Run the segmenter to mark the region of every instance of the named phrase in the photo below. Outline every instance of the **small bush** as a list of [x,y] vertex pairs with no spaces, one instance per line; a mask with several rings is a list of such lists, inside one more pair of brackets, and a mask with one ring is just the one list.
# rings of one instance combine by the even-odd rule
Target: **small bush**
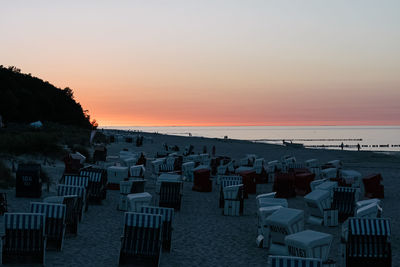
[[11,171],[6,165],[3,161],[0,161],[0,188],[7,188],[15,186],[15,179],[13,176]]

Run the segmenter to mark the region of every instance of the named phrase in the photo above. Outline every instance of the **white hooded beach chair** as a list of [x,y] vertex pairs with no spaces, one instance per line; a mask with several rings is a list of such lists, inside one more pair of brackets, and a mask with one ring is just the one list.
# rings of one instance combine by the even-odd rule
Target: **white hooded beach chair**
[[31,202],[31,213],[37,213],[46,215],[45,228],[45,232],[47,239],[47,248],[52,246],[53,244],[57,251],[61,251],[63,247],[63,244],[66,227],[65,218],[66,220],[66,205],[64,204],[49,203],[41,202]]
[[182,174],[183,178],[187,181],[193,181],[194,177],[193,171],[195,167],[195,163],[191,161],[190,162],[186,162],[182,164]]
[[379,203],[372,203],[361,207],[356,210],[355,217],[363,217],[363,218],[367,217],[374,218],[381,217],[383,212],[382,208],[377,204]]
[[152,195],[147,192],[143,192],[145,193],[141,193],[129,194],[127,196],[127,208],[129,212],[138,212],[140,211],[141,207],[150,205],[152,200]]
[[318,179],[320,180],[315,180],[310,183],[310,187],[312,191],[316,189],[316,185],[317,186],[329,180],[327,179]]
[[306,168],[310,169],[311,168],[315,168],[319,167],[319,161],[316,159],[310,159],[305,161]]
[[221,181],[219,182],[221,183],[220,190],[220,196],[219,207],[222,208],[224,207],[224,201],[223,188],[227,186],[237,185],[242,184],[242,177],[238,175],[221,175],[220,178]]
[[139,178],[143,178],[145,173],[145,169],[144,165],[134,165],[136,166],[131,166],[130,169],[130,178],[132,177]]
[[39,264],[45,265],[46,236],[45,231],[45,227],[46,217],[44,213],[4,213],[4,230],[5,236],[2,236],[0,262],[2,264],[12,263]]
[[163,224],[162,219],[162,215],[156,214],[150,214],[130,212],[125,212],[123,233],[121,239],[121,246],[119,260],[119,265],[133,265],[133,264],[141,266],[159,266],[162,248],[162,230]]
[[350,185],[354,188],[360,188],[361,186],[361,181],[362,177],[360,172],[353,170],[340,170],[339,172],[340,178],[342,178],[345,182],[347,184],[352,184]]
[[306,230],[289,235],[285,237],[285,243],[288,250],[290,256],[294,256],[306,258],[320,258],[323,262],[328,260],[331,245],[333,240],[333,236],[329,234],[324,233],[311,230]]
[[302,210],[287,208],[281,208],[276,211],[266,218],[266,223],[270,231],[270,246],[274,243],[280,246],[285,246],[285,236],[296,233],[304,230],[304,211]]
[[263,248],[267,248],[268,250],[270,243],[270,231],[268,225],[266,221],[268,217],[276,211],[284,207],[282,206],[279,205],[275,206],[270,206],[262,207],[258,209],[258,236],[262,235],[261,236],[262,244]]
[[235,184],[237,185],[232,185],[223,187],[224,203],[223,215],[230,216],[236,216],[243,215],[243,211],[244,207],[243,208],[244,201],[243,194],[242,189],[243,191],[243,184]]
[[317,224],[321,225],[323,222],[324,214],[324,210],[330,209],[331,207],[331,199],[330,192],[326,190],[321,190],[317,189],[304,196],[304,200],[307,208],[310,214],[310,217],[308,218],[308,222],[313,224]]
[[338,173],[338,169],[336,168],[325,168],[327,169],[322,169],[320,172],[320,177],[323,179],[337,178]]
[[121,181],[120,184],[120,197],[118,206],[118,210],[127,211],[128,209],[128,201],[127,196],[132,193],[132,181]]
[[321,190],[325,190],[330,192],[331,198],[333,198],[333,193],[334,189],[338,187],[338,183],[334,181],[326,181],[316,186],[315,189]]

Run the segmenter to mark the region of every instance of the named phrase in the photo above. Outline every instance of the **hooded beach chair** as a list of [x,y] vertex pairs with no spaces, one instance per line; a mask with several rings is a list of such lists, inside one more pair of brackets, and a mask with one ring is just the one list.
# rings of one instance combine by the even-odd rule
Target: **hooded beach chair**
[[224,203],[223,211],[223,215],[232,216],[238,216],[243,215],[244,205],[243,188],[243,184],[234,184],[236,185],[232,185],[223,187]]
[[295,177],[294,173],[290,172],[291,173],[282,173],[280,172],[275,174],[274,184],[273,185],[273,189],[276,193],[276,197],[279,198],[290,198],[295,196],[296,195],[295,190]]
[[132,177],[139,178],[143,178],[145,173],[145,169],[144,165],[134,165],[136,166],[131,166],[130,169],[130,178]]
[[56,249],[60,251],[62,250],[65,232],[66,226],[65,222],[66,214],[66,205],[64,204],[49,203],[43,202],[31,202],[31,213],[42,213],[46,215],[45,231],[47,239],[47,248],[53,244]]
[[362,177],[362,181],[364,186],[365,197],[370,198],[384,198],[384,186],[381,184],[382,178],[381,174],[370,174],[363,178]]
[[44,213],[4,213],[4,232],[5,234],[2,238],[1,243],[2,247],[1,264],[12,263],[39,264],[45,265],[46,236],[45,231],[45,226],[46,218]]
[[91,169],[86,169],[81,171],[80,174],[82,176],[88,176],[89,178],[89,199],[100,202],[99,201],[106,199],[106,193],[107,177],[106,179],[107,174],[105,170],[100,169],[90,168]]
[[385,218],[349,218],[343,226],[344,237],[343,235],[342,240],[344,244],[344,258],[346,266],[357,267],[367,267],[388,266],[392,266],[391,230],[390,220]]
[[353,217],[355,213],[355,209],[357,198],[357,190],[356,188],[344,187],[335,187],[337,188],[333,188],[333,198],[331,207],[338,210],[339,221],[341,222],[345,221],[348,217]]
[[60,185],[57,185],[57,195],[60,196],[68,196],[73,195],[77,196],[76,209],[79,214],[79,221],[81,221],[82,220],[84,208],[86,204],[85,199],[86,195],[86,191],[85,187],[81,186],[75,186],[62,184],[58,184]]
[[85,205],[84,206],[86,212],[88,210],[89,190],[89,178],[88,176],[74,175],[64,174],[60,182],[61,183],[67,185],[83,187],[85,188],[85,194],[84,201]]
[[[277,253],[281,253],[281,251],[285,251],[287,254],[287,250],[285,247],[285,236],[296,233],[304,230],[304,212],[303,210],[287,208],[280,208],[269,216],[267,217],[265,221],[270,231],[270,254],[275,254],[275,251],[280,251]],[[280,255],[285,255],[283,254],[277,254]],[[271,247],[274,246],[274,248]]]
[[162,207],[173,208],[176,210],[180,210],[181,206],[181,202],[183,191],[183,183],[179,181],[162,181],[161,184],[159,196],[159,206]]
[[123,233],[121,239],[121,246],[119,260],[119,265],[135,265],[141,263],[145,266],[159,266],[162,248],[162,230],[163,224],[162,219],[162,215],[156,214],[148,214],[142,213],[126,212],[124,218],[124,224]]
[[162,234],[163,250],[166,251],[170,252],[171,248],[172,238],[172,232],[173,230],[172,223],[174,215],[174,209],[170,208],[159,207],[151,206],[142,206],[140,210],[141,213],[152,214],[157,214],[162,215]]
[[78,198],[79,199],[77,195],[67,195],[63,196],[54,196],[43,199],[43,202],[47,203],[64,204],[66,207],[65,221],[66,227],[66,233],[77,235],[78,233],[78,229],[79,217],[81,213],[79,209],[78,202]]
[[222,175],[224,176],[220,176],[221,183],[220,190],[219,207],[222,208],[224,207],[224,201],[223,188],[227,186],[242,184],[242,177],[238,175]]

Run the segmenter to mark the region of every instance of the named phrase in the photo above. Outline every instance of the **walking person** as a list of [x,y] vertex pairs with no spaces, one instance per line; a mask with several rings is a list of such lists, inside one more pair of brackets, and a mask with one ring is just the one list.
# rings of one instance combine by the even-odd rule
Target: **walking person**
[[357,147],[357,148],[359,152],[361,147],[359,143],[358,142]]

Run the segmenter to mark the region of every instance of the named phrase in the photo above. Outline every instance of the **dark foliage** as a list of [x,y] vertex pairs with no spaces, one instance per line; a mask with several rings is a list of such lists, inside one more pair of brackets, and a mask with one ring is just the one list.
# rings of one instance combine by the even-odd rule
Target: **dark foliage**
[[11,171],[6,165],[3,161],[0,160],[0,188],[6,188],[10,187],[15,186],[15,180],[13,176],[12,175]]
[[3,122],[14,122],[27,123],[37,121],[48,121],[68,125],[73,125],[89,129],[93,127],[90,121],[90,117],[87,111],[83,109],[81,105],[74,100],[73,92],[70,88],[60,89],[55,87],[48,82],[32,76],[29,74],[22,74],[18,68],[14,67],[10,67],[6,68],[0,65],[0,114],[3,118]]

